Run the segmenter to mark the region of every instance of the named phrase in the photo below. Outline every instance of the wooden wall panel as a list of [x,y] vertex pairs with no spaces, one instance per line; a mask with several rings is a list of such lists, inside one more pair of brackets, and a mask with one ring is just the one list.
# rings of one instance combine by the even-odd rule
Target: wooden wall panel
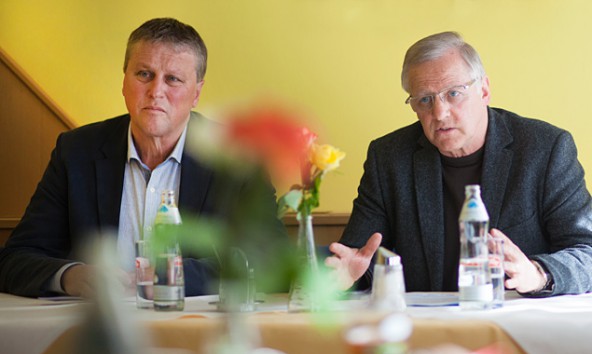
[[3,245],[11,230],[20,219],[49,160],[50,153],[54,146],[58,134],[74,127],[70,120],[64,114],[21,69],[0,48],[0,202],[0,245]]

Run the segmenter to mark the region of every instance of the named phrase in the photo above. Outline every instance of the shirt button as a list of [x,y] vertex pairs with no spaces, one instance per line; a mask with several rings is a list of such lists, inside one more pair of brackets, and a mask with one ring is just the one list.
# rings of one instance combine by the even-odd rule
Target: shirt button
[[152,231],[152,227],[151,226],[147,226],[145,227],[146,231]]
[[155,188],[153,187],[151,187],[150,190],[151,193],[155,193]]

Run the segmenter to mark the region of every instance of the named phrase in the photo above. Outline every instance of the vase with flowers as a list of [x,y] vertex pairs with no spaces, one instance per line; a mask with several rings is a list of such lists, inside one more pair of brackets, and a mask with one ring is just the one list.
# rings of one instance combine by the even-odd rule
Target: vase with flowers
[[320,145],[314,143],[315,134],[301,157],[301,173],[302,183],[292,186],[289,192],[279,198],[278,205],[281,217],[287,211],[292,210],[297,213],[297,219],[299,223],[297,245],[298,258],[302,269],[292,283],[289,296],[288,309],[291,312],[314,311],[319,310],[319,303],[315,297],[314,284],[319,272],[312,222],[312,210],[319,206],[321,181],[326,173],[335,169],[339,166],[341,160],[345,157],[345,153],[328,144]]

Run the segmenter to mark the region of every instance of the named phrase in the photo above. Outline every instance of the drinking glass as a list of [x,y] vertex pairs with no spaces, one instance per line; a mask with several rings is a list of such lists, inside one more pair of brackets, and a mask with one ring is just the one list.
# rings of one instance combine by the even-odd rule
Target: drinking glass
[[144,240],[140,240],[135,243],[136,255],[136,259],[135,263],[136,267],[136,300],[137,308],[144,309],[153,308],[153,291],[154,271],[154,267],[151,260],[151,254],[150,243]]
[[503,265],[504,259],[504,239],[498,238],[488,237],[487,244],[488,242],[489,256],[489,268],[493,289],[493,297],[492,308],[498,308],[503,306],[505,289],[504,284],[504,279],[505,277]]

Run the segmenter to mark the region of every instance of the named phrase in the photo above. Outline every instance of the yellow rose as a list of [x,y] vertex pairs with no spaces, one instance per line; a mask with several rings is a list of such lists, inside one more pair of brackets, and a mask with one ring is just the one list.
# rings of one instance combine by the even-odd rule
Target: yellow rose
[[338,167],[341,160],[345,157],[345,153],[336,148],[332,146],[327,144],[321,145],[313,144],[312,148],[311,159],[312,164],[316,166],[319,170],[326,171],[330,171]]

